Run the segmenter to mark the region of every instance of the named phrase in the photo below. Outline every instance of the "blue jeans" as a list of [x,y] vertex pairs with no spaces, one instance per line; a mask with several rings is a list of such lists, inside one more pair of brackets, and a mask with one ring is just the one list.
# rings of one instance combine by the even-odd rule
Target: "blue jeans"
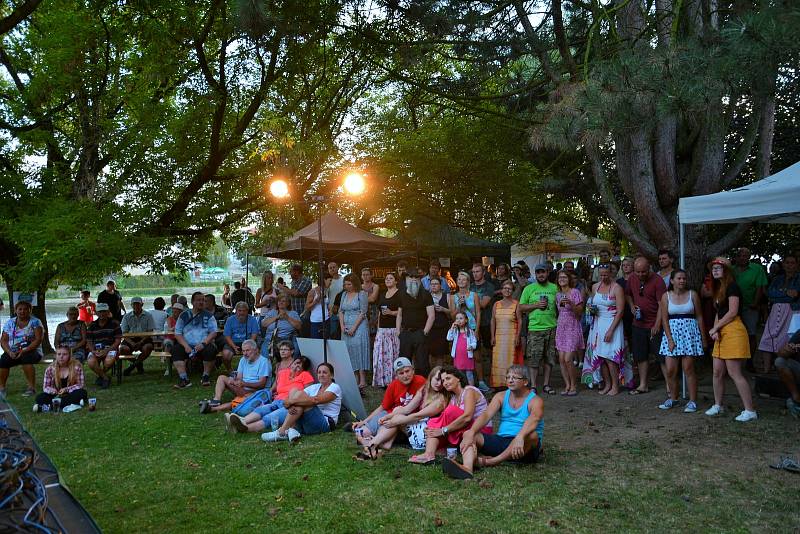
[[260,416],[266,428],[271,428],[275,430],[282,425],[289,411],[284,408],[284,404],[282,400],[277,400],[259,407],[253,411]]
[[328,419],[316,405],[304,412],[298,421],[296,422],[295,427],[302,435],[313,435],[331,431]]

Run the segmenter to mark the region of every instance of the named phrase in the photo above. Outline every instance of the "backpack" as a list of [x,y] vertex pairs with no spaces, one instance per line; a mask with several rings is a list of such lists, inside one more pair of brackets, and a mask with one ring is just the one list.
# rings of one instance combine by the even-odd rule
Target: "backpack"
[[247,416],[257,408],[270,403],[272,400],[270,389],[261,389],[251,394],[231,412],[241,417]]

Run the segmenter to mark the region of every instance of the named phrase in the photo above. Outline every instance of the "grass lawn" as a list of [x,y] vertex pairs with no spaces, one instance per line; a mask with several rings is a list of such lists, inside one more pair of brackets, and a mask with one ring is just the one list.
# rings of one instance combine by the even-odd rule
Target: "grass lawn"
[[[745,425],[731,421],[741,408],[736,397],[727,397],[733,414],[713,419],[676,410],[664,414],[655,407],[663,399],[663,388],[644,396],[599,397],[589,390],[574,398],[546,397],[545,459],[533,467],[504,466],[480,472],[474,481],[460,482],[446,479],[439,468],[408,465],[409,449],[397,448],[376,463],[354,462],[352,436],[340,431],[328,435],[303,438],[297,445],[265,444],[255,435],[225,435],[222,416],[197,414],[197,401],[212,392],[196,385],[184,391],[174,390],[152,361],[145,376],[134,376],[106,391],[89,390],[98,400],[98,411],[63,414],[32,414],[32,401],[21,397],[23,383],[19,369],[13,369],[8,392],[25,425],[57,466],[65,482],[105,532],[235,532],[247,531],[342,532],[535,532],[548,531],[577,532],[645,531],[650,532],[794,532],[800,527],[798,475],[766,467],[781,455],[799,453],[800,425],[786,414],[779,401],[758,399],[759,421]],[[706,409],[711,387],[703,380],[699,404]],[[371,391],[367,408],[375,406],[381,392]],[[87,369],[87,381],[93,383],[94,377]],[[37,382],[44,368],[38,367]]]

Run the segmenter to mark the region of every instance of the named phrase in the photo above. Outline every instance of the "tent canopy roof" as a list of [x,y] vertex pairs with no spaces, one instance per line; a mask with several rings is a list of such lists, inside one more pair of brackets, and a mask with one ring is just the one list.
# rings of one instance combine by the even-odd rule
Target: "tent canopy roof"
[[458,228],[434,220],[426,216],[419,216],[398,235],[398,239],[418,251],[421,256],[432,257],[478,257],[487,256],[510,257],[510,245],[494,242],[473,236]]
[[[400,248],[396,240],[375,235],[352,225],[338,217],[334,212],[327,212],[321,219],[324,254],[326,260],[336,260],[342,263],[350,263],[361,260],[366,257],[373,257]],[[284,259],[310,260],[316,259],[318,251],[318,223],[315,221],[305,227],[300,229],[284,241],[282,245],[276,248],[266,247],[264,251],[265,256]]]
[[758,221],[772,223],[795,224],[800,223],[800,161],[779,172],[761,180],[739,188],[707,195],[680,198],[678,212],[680,224],[720,224]]

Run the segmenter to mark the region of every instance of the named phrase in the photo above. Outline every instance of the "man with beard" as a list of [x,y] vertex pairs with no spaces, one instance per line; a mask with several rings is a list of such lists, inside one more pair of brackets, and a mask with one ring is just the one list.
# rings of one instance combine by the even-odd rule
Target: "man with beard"
[[[629,392],[633,395],[649,392],[648,379],[649,362],[651,355],[658,358],[661,344],[661,319],[660,300],[667,289],[662,278],[651,270],[650,263],[647,258],[641,256],[634,259],[634,275],[628,281],[625,288],[625,293],[627,305],[634,317],[632,325],[631,344],[631,351],[639,372],[639,384],[637,388]],[[662,370],[665,374],[665,363]]]
[[413,361],[415,369],[425,377],[428,373],[429,368],[428,357],[428,350],[426,338],[433,325],[435,317],[435,307],[430,293],[423,288],[420,279],[420,274],[418,268],[412,267],[406,272],[405,291],[400,292],[401,302],[400,306],[402,310],[400,340],[400,356]]

